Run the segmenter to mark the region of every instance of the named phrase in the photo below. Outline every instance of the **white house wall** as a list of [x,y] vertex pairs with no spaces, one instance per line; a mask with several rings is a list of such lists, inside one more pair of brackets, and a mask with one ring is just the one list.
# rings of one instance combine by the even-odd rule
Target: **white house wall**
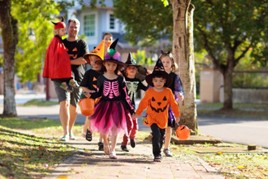
[[[116,33],[122,32],[124,30],[120,30],[121,25],[119,20],[117,18],[115,21],[115,29],[110,29],[109,26],[110,14],[113,14],[113,1],[111,0],[105,0],[104,2],[106,6],[104,7],[100,7],[100,6],[94,9],[89,8],[91,7],[84,8],[82,11],[82,7],[77,5],[74,7],[68,10],[68,12],[67,17],[71,17],[76,16],[77,20],[78,18],[80,22],[80,30],[79,35],[83,35],[85,34],[84,29],[84,16],[88,15],[89,14],[95,14],[95,35],[93,36],[86,36],[86,40],[88,44],[89,48],[89,50],[92,50],[102,39],[102,37],[105,32]],[[99,5],[98,1],[96,5]]]

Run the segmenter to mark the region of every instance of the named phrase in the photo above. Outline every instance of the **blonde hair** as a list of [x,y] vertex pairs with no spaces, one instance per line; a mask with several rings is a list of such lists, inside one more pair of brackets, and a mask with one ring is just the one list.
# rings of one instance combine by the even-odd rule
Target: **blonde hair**
[[160,60],[165,57],[168,57],[171,61],[172,64],[171,65],[172,72],[176,72],[175,71],[178,67],[179,66],[175,63],[172,53],[170,51],[166,52],[165,52],[161,50],[161,54],[159,58]]

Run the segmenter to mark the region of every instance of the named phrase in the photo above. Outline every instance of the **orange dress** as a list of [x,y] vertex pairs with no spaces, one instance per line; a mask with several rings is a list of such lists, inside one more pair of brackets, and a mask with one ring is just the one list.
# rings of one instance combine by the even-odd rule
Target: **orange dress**
[[143,111],[143,110],[147,109],[146,114],[147,112],[147,122],[150,127],[153,123],[156,123],[159,128],[163,129],[167,127],[168,121],[168,111],[169,105],[174,113],[175,117],[180,117],[180,113],[178,104],[176,101],[172,92],[169,88],[164,88],[164,90],[160,92],[156,91],[152,88],[149,88],[145,93],[145,94],[141,101],[136,112],[136,113],[139,117]]

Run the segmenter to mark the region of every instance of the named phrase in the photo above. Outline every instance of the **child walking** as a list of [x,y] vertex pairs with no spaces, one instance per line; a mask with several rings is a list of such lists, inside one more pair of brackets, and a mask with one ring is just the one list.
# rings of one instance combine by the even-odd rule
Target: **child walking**
[[[97,91],[97,79],[102,73],[102,63],[104,56],[104,40],[102,40],[100,44],[93,50],[89,53],[84,55],[84,59],[90,64],[91,68],[85,72],[83,79],[80,85],[80,88],[81,86],[83,92],[81,96],[80,100],[85,98],[89,98],[89,94]],[[83,135],[88,141],[92,141],[92,133],[90,129],[90,116],[86,116],[86,118],[85,122],[83,126]]]
[[[127,60],[125,63],[125,70],[123,73],[126,83],[128,94],[133,105],[135,110],[135,101],[137,93],[139,90],[143,90],[145,91],[147,90],[147,86],[144,85],[141,80],[136,77],[138,73],[138,68],[139,70],[140,65],[137,65],[135,60],[132,56],[130,52],[127,59]],[[130,137],[130,144],[132,148],[134,148],[136,144],[135,140],[135,136],[138,129],[138,125],[136,117],[135,119],[133,119],[128,117],[127,120],[127,124],[129,137],[126,135],[123,136],[123,140],[121,144],[121,149],[124,151],[129,152],[127,145]]]
[[[177,102],[181,101],[184,99],[184,95],[183,86],[180,78],[175,72],[175,65],[173,57],[171,53],[169,52],[167,52],[161,51],[160,59],[163,65],[165,70],[168,74],[168,78],[170,79],[170,82],[167,87],[171,89]],[[169,108],[168,111],[168,126],[165,131],[164,150],[163,149],[164,154],[168,157],[172,157],[172,154],[169,147],[170,145],[171,138],[172,132],[172,128],[176,127],[175,126],[175,118],[171,108]]]
[[46,51],[46,56],[44,64],[43,75],[44,78],[50,78],[50,79],[59,81],[62,84],[59,86],[65,90],[69,90],[71,86],[76,88],[79,87],[79,86],[72,76],[70,59],[66,49],[62,40],[62,35],[63,37],[66,33],[66,26],[62,17],[61,21],[56,23],[52,22],[54,25],[54,36],[49,45]]
[[[102,37],[102,39],[104,42],[104,54],[106,54],[109,49],[111,44],[113,40],[113,35],[111,33],[107,32],[105,32]],[[103,139],[101,135],[99,136],[98,149],[99,151],[103,151],[104,146],[103,141]],[[104,59],[104,56],[103,57]]]
[[150,126],[152,133],[152,149],[154,157],[154,162],[161,162],[161,150],[163,143],[163,139],[166,127],[168,123],[168,108],[171,107],[176,117],[176,122],[179,122],[180,118],[179,106],[178,105],[171,90],[166,87],[169,82],[168,74],[165,71],[162,63],[159,58],[151,75],[146,76],[146,80],[148,84],[153,87],[148,88],[137,109],[135,114],[131,116],[135,118],[142,114],[143,110],[147,109],[147,119],[146,123]]
[[[103,63],[104,67],[104,74],[99,76],[97,84],[98,90],[97,92],[91,94],[91,97],[94,98],[101,97],[100,101],[96,104],[94,113],[91,117],[91,130],[100,132],[100,133],[103,138],[104,144],[104,152],[109,155],[109,158],[113,159],[117,159],[115,148],[117,140],[117,136],[121,130],[127,134],[127,117],[134,113],[134,109],[132,105],[126,89],[126,85],[123,77],[117,75],[118,70],[125,64],[121,62],[120,52],[116,52],[115,47],[117,43],[118,39],[111,44],[109,51],[105,55]],[[110,147],[109,142],[108,135],[111,139],[111,145]]]

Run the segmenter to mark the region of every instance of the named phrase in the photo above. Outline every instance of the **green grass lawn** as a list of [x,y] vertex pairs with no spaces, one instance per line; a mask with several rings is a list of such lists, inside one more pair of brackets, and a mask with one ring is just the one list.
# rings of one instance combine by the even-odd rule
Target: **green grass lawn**
[[70,146],[59,142],[57,138],[49,137],[37,137],[39,136],[34,134],[39,131],[43,131],[49,129],[55,133],[58,129],[60,124],[52,120],[25,120],[17,118],[0,118],[0,177],[9,178],[40,178],[46,174],[50,173],[56,165],[66,158],[72,155],[74,149]]

